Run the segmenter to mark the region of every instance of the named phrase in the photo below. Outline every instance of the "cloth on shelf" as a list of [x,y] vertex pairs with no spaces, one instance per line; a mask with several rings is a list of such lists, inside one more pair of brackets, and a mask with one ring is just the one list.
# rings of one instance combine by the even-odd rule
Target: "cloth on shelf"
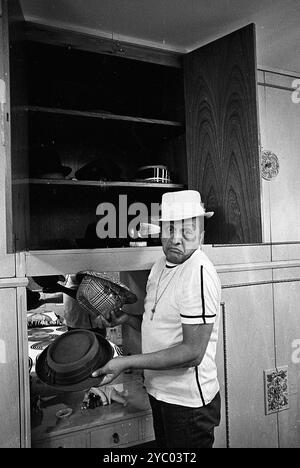
[[27,319],[27,324],[28,328],[42,327],[57,326],[62,326],[64,323],[62,318],[53,313],[35,312],[37,313],[28,314]]
[[127,405],[127,401],[128,391],[123,391],[123,384],[116,384],[114,385],[110,385],[99,387],[91,387],[88,392],[85,393],[81,408],[82,409],[93,409],[100,406],[104,406],[109,405],[113,403],[113,401],[117,402],[125,406]]

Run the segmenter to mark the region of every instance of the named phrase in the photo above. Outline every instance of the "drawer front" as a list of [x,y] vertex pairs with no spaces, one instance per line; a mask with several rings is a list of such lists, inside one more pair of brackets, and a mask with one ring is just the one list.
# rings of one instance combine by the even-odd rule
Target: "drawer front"
[[122,423],[118,423],[113,425],[109,425],[90,432],[91,444],[91,448],[101,448],[114,447],[126,445],[137,441],[139,438],[138,422],[135,418],[134,420],[126,421]]
[[33,444],[33,448],[86,448],[86,437],[85,433],[81,433],[83,434],[76,434],[69,436],[64,437],[52,438],[47,439],[42,442],[37,444]]
[[140,438],[142,441],[153,440],[155,439],[153,425],[153,421],[152,416],[146,416],[140,419]]

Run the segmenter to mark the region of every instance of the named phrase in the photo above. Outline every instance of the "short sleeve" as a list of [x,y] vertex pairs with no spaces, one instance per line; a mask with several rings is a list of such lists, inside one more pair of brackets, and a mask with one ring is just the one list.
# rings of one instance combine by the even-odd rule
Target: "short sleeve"
[[208,273],[203,265],[197,265],[193,264],[192,268],[186,269],[183,274],[181,280],[179,303],[181,322],[184,324],[211,324],[215,322],[217,316],[219,304],[218,295],[218,287],[213,276]]

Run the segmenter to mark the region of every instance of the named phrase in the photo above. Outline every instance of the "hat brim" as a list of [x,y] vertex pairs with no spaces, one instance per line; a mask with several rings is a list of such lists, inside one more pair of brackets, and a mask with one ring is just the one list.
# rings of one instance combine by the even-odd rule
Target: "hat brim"
[[104,274],[93,271],[82,271],[77,273],[76,278],[80,283],[84,276],[90,276],[98,278],[110,283],[115,287],[118,287],[124,295],[125,297],[126,304],[132,304],[136,302],[137,302],[137,296],[125,285],[120,282],[114,281],[106,276]]
[[208,219],[211,218],[214,214],[214,212],[212,211],[210,212],[205,212],[201,214],[198,214],[194,216],[187,215],[186,217],[178,216],[177,218],[176,215],[171,217],[162,217],[158,220],[163,221],[169,222],[172,221],[178,221],[186,219],[190,219],[196,217],[204,217]]
[[39,168],[35,171],[33,175],[36,177],[40,177],[45,178],[46,176],[50,177],[51,175],[53,176],[57,174],[61,174],[62,178],[67,176],[71,173],[72,169],[71,167],[65,166],[59,166],[57,167],[53,167],[48,169],[46,168]]
[[[49,344],[36,359],[35,371],[38,377],[43,383],[57,392],[73,392],[86,390],[92,387],[100,384],[104,377],[105,376],[93,377],[90,376],[80,382],[74,384],[68,385],[56,385],[49,382],[47,373],[46,368],[46,363],[48,347],[51,343]],[[106,347],[107,355],[107,362],[114,357],[114,350],[108,341],[99,334],[94,332],[98,340],[100,345]],[[96,363],[94,368],[91,371],[91,373],[98,369],[100,367],[104,365],[102,362],[102,365]]]

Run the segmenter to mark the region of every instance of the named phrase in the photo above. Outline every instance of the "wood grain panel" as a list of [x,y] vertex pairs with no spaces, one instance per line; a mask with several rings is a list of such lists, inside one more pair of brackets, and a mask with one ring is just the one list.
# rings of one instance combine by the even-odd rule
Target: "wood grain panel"
[[270,197],[269,202],[265,209],[269,211],[270,223],[270,234],[272,242],[290,242],[299,241],[300,235],[300,185],[299,180],[300,160],[299,155],[300,135],[299,131],[300,117],[300,106],[295,104],[292,100],[292,93],[281,89],[271,88],[265,88],[266,115],[262,127],[262,140],[263,148],[273,152],[277,155],[279,162],[279,171],[278,176],[269,182],[263,181],[264,186],[268,185]]
[[8,70],[9,65],[8,56],[9,45],[8,42],[7,3],[0,1],[2,14],[0,18],[0,81],[1,94],[0,117],[0,211],[1,221],[0,232],[0,249],[1,255],[6,254],[7,250],[7,247],[11,247],[11,233],[12,229],[11,210],[11,190],[10,175],[8,169],[10,165],[9,127],[6,120],[6,114],[9,107],[9,93]]
[[220,387],[221,405],[221,418],[220,425],[215,428],[215,437],[214,448],[227,448],[228,435],[226,431],[227,431],[228,419],[227,421],[226,387],[227,382],[226,380],[227,376],[226,373],[227,369],[226,356],[226,343],[224,343],[224,329],[223,312],[221,307],[220,311],[221,313],[219,325],[219,334],[217,347],[216,360],[218,379]]
[[259,148],[258,133],[256,75],[255,32],[254,25],[250,25],[196,50],[186,55],[184,62],[186,108],[186,127],[189,188],[200,190],[207,210],[215,210],[215,216],[206,226],[206,242],[218,244],[223,243],[256,243],[262,241],[261,222]]
[[277,423],[277,418],[276,414],[265,415],[265,404],[263,371],[274,368],[275,364],[272,293],[272,284],[222,290],[222,297],[225,303],[228,374],[229,416],[229,422],[230,448],[275,448],[278,442]]
[[300,286],[299,282],[274,284],[275,335],[276,345],[276,363],[278,367],[288,365],[289,377],[289,409],[285,411],[280,412],[278,416],[279,440],[279,444],[280,448],[300,448],[300,375],[299,371],[300,367],[300,325],[299,316]]
[[7,289],[0,289],[0,390],[0,417],[1,421],[0,444],[0,448],[20,448],[21,444],[20,435],[20,417],[19,394],[18,361],[17,326],[16,307],[16,290],[12,288]]

